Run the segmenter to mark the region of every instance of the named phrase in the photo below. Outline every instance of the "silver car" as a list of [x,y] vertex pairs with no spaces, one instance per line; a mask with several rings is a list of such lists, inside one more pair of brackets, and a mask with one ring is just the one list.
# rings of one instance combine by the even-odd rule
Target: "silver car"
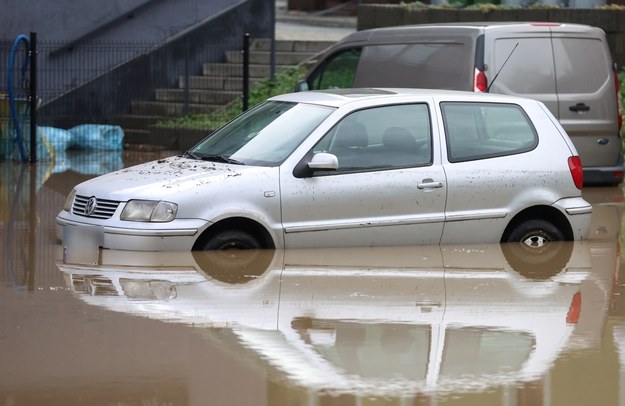
[[529,248],[539,248],[550,241],[586,239],[591,218],[591,205],[582,198],[583,169],[574,147],[564,130],[542,102],[509,96],[466,92],[405,89],[346,89],[288,94],[274,97],[246,112],[180,156],[150,162],[104,175],[75,186],[57,218],[57,237],[92,247],[127,250],[206,250],[236,248],[287,248],[508,242],[521,242]]

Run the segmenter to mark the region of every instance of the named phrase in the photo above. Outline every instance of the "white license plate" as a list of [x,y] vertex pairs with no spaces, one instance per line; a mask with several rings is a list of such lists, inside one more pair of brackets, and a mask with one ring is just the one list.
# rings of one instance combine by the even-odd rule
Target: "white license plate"
[[103,243],[103,239],[104,235],[101,227],[87,226],[65,226],[63,233],[63,262],[71,264],[98,264],[100,259],[100,247]]

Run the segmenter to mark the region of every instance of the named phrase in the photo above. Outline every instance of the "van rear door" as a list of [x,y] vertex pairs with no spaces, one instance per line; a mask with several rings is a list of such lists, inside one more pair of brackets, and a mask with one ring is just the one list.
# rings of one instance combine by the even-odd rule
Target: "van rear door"
[[565,32],[566,26],[553,28],[553,45],[558,97],[558,119],[576,146],[585,167],[609,167],[618,164],[621,148],[621,142],[618,133],[618,119],[616,91],[611,56],[605,40],[597,30],[589,30],[581,32]]

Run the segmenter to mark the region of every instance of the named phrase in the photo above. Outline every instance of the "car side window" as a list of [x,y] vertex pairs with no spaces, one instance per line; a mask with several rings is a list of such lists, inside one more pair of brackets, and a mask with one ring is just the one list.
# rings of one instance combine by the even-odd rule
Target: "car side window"
[[320,172],[315,175],[324,175],[340,173],[390,169],[404,167],[411,167],[429,165],[432,161],[432,150],[430,116],[428,106],[424,104],[409,104],[378,107],[360,110],[347,116],[333,127],[316,146],[312,152],[317,153],[324,152],[333,154],[337,157],[339,166],[338,171],[328,172]]
[[449,162],[461,162],[522,153],[534,149],[538,143],[536,130],[522,108],[516,104],[490,103],[442,102],[441,107],[446,135],[447,153]]
[[319,90],[337,88],[352,88],[354,82],[362,48],[353,48],[342,51],[332,56],[309,77],[308,81],[309,89],[314,90]]

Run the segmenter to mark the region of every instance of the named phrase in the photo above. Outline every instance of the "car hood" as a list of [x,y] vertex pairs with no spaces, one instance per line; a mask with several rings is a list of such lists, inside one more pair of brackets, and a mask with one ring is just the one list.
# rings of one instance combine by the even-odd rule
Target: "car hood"
[[260,177],[271,168],[245,166],[221,163],[208,162],[180,157],[171,157],[145,163],[103,175],[79,184],[76,188],[77,194],[121,201],[132,199],[150,199],[161,200],[188,190],[202,188],[208,185],[219,183],[222,187],[224,181],[230,178],[238,178],[245,174],[249,174]]

